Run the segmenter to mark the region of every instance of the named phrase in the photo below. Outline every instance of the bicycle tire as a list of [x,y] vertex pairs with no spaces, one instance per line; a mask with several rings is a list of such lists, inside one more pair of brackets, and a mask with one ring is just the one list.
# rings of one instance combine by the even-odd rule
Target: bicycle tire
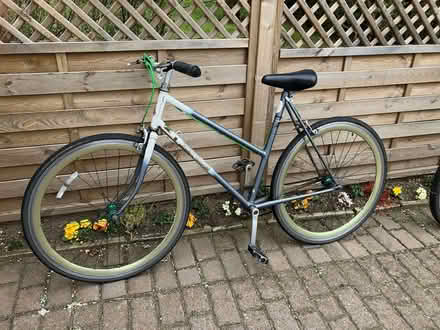
[[439,167],[436,172],[432,180],[431,184],[431,188],[429,202],[430,208],[432,215],[436,221],[440,223],[440,196],[439,198],[440,190],[440,167]]
[[[24,197],[22,208],[22,222],[24,235],[31,249],[41,262],[54,271],[73,280],[102,283],[120,280],[131,277],[152,267],[168,254],[175,245],[184,231],[190,208],[191,200],[189,186],[183,171],[179,165],[171,155],[159,146],[156,145],[153,153],[152,160],[157,168],[163,169],[163,173],[158,173],[168,179],[167,183],[175,188],[174,199],[176,206],[174,220],[170,225],[170,231],[164,236],[163,241],[153,248],[149,254],[142,258],[126,265],[119,264],[113,268],[89,268],[75,264],[61,255],[64,251],[59,252],[55,249],[58,245],[51,246],[43,230],[43,211],[42,202],[46,197],[45,193],[49,191],[48,187],[54,178],[58,178],[68,166],[82,160],[87,155],[104,150],[107,154],[107,150],[115,150],[120,147],[128,152],[137,153],[135,144],[144,141],[139,137],[123,134],[109,133],[82,138],[64,147],[56,152],[44,162],[36,172],[28,184]],[[147,219],[146,209],[143,205],[144,211],[145,219]],[[95,170],[100,176],[103,171]],[[118,166],[118,185],[120,171]],[[119,153],[118,163],[122,155]],[[107,171],[107,157],[105,166]],[[130,242],[125,241],[127,247]],[[127,172],[130,173],[130,165]],[[118,251],[123,248],[117,247]]]
[[[273,207],[275,217],[285,232],[293,238],[309,244],[326,244],[340,239],[348,235],[360,227],[374,211],[377,203],[384,189],[387,169],[386,153],[382,142],[376,132],[364,122],[353,118],[343,117],[335,117],[314,123],[311,128],[318,133],[313,138],[315,142],[319,142],[319,148],[329,151],[325,161],[337,179],[343,182],[349,182],[350,176],[337,176],[351,166],[346,166],[345,160],[350,152],[351,147],[345,151],[350,134],[354,136],[351,144],[360,147],[371,148],[371,154],[366,155],[367,151],[357,152],[363,157],[375,159],[371,167],[375,173],[373,189],[363,209],[356,209],[354,205],[361,201],[354,201],[347,192],[348,198],[338,192],[334,192],[318,195],[315,203],[312,198],[303,199],[300,203],[296,202],[279,204]],[[296,185],[301,188],[303,193],[311,192],[321,189],[324,183],[316,182],[308,187],[301,181],[292,180],[288,177],[296,174],[288,174],[305,162],[300,151],[305,155],[311,150],[306,134],[303,132],[294,138],[283,152],[277,163],[272,177],[271,190],[272,199],[279,199],[287,189],[288,185]],[[348,217],[353,215],[352,219],[345,224],[340,224],[344,216]],[[315,204],[316,213],[309,210],[309,202]],[[346,141],[339,141],[341,132],[345,132]],[[293,170],[288,170],[289,164],[297,162]],[[358,164],[355,168],[365,166],[360,160],[356,160]],[[336,160],[337,155],[343,156],[346,152],[344,160]],[[329,211],[324,211],[324,203],[328,203]],[[350,198],[352,205],[352,209],[348,208]],[[300,172],[296,175],[300,177],[304,175]],[[349,186],[343,188],[345,193]],[[338,130],[338,135],[332,134]],[[349,155],[355,160],[356,156]],[[340,170],[335,167],[341,165]],[[290,179],[294,183],[287,183]],[[312,166],[312,161],[307,165]],[[289,212],[296,215],[291,216]],[[336,143],[333,147],[334,139]],[[313,229],[305,228],[307,226]]]

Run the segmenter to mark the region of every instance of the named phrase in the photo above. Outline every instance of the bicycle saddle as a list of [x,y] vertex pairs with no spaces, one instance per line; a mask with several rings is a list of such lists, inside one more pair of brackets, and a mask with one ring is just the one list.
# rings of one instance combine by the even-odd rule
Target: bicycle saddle
[[290,73],[276,74],[271,74],[265,75],[262,79],[262,83],[270,86],[275,87],[282,88],[283,90],[294,91],[300,91],[315,86],[317,82],[317,75],[315,71],[308,69]]

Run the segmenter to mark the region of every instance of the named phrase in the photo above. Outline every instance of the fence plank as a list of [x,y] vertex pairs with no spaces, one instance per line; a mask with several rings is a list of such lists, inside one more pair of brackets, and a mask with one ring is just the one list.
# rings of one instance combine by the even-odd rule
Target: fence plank
[[[131,124],[140,122],[145,111],[145,105],[134,106],[94,108],[77,110],[65,110],[53,112],[20,113],[12,114],[0,115],[0,133],[6,133],[58,129],[100,126],[111,125],[115,123],[122,124]],[[197,102],[187,102],[186,104],[208,117],[229,116],[233,116],[242,115],[244,111],[244,99],[231,99],[229,100],[224,100]],[[163,120],[169,121],[182,120],[187,119],[187,116],[180,112],[174,111],[174,107],[167,105]],[[146,118],[147,121],[151,120],[152,110]]]
[[[139,89],[152,88],[148,74],[145,70],[127,70],[125,71],[72,72],[66,73],[46,73],[24,74],[8,74],[0,75],[0,96],[23,95],[50,94],[98,91]],[[226,84],[238,84],[246,82],[246,65],[233,65],[229,66],[210,66],[202,67],[202,76],[199,78],[193,78],[179,73],[175,74],[172,84],[173,87],[196,86],[200,86]]]

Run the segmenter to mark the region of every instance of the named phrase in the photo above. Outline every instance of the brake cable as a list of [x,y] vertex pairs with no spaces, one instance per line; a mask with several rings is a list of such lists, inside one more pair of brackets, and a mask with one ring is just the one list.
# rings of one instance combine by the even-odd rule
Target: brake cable
[[147,104],[143,118],[141,122],[141,126],[144,127],[144,123],[149,110],[150,109],[153,102],[154,94],[155,94],[155,90],[157,86],[155,75],[154,64],[155,62],[153,57],[146,54],[144,54],[141,59],[141,61],[143,64],[149,75],[152,82],[152,90],[148,104]]

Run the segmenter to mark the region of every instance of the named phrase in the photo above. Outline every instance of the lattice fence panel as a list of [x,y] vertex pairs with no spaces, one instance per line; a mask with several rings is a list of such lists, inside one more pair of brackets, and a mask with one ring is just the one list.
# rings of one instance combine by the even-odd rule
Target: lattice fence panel
[[247,38],[249,34],[250,0],[1,0],[0,5],[0,42],[22,42],[26,43],[42,41],[64,42],[69,41],[158,40],[189,39],[228,39]]
[[281,48],[328,47],[377,46],[420,44],[440,44],[440,0],[285,0],[281,22]]

